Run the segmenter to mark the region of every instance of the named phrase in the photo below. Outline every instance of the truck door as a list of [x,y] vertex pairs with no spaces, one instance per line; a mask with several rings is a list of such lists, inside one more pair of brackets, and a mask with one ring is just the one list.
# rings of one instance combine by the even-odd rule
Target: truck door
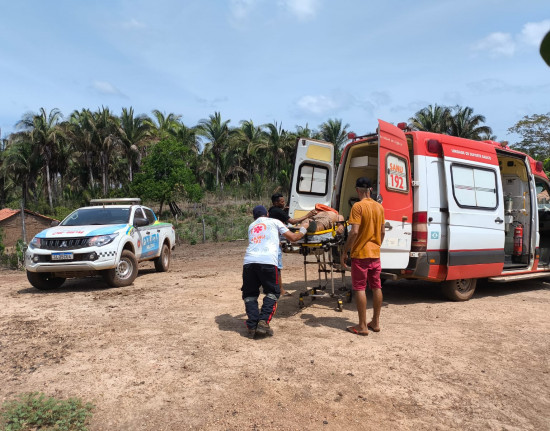
[[314,204],[321,203],[330,207],[334,185],[334,148],[332,143],[316,140],[303,138],[299,138],[297,142],[296,155],[289,199],[289,216],[293,218],[300,218],[316,206]]
[[486,148],[482,151],[473,146],[469,148],[443,143],[444,166],[448,209],[448,261],[447,280],[468,279],[492,276],[502,273],[504,262],[504,206],[502,200],[502,182],[495,148]]
[[383,269],[403,269],[407,267],[411,248],[413,208],[409,150],[406,137],[402,130],[386,122],[379,120],[378,140],[379,154],[378,161],[379,165],[378,172],[378,194],[385,212],[385,238],[381,247],[381,264]]

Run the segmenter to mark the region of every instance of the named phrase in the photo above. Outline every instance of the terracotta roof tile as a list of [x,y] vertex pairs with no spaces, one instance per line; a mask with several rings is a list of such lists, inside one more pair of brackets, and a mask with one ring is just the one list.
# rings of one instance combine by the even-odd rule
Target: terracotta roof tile
[[15,214],[19,213],[20,210],[14,210],[7,208],[0,210],[0,221],[4,220],[14,215]]

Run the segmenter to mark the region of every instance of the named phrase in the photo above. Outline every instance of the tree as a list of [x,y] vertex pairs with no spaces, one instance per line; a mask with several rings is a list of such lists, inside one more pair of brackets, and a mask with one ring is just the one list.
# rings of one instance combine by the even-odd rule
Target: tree
[[448,121],[451,114],[451,109],[447,107],[436,105],[428,105],[428,107],[423,108],[415,113],[413,117],[409,118],[409,127],[414,130],[431,132],[436,133],[448,133]]
[[484,115],[474,115],[472,107],[461,107],[457,106],[453,109],[457,110],[449,119],[449,130],[448,134],[459,137],[476,140],[482,140],[482,135],[492,135],[492,128],[480,124],[486,121]]
[[344,144],[346,143],[349,124],[342,125],[342,119],[330,119],[326,122],[321,124],[319,128],[322,139],[333,144],[336,152],[335,156],[335,160],[339,161],[343,150]]
[[22,119],[17,123],[17,127],[23,129],[28,132],[32,141],[38,148],[44,159],[44,166],[46,174],[46,179],[48,199],[50,209],[53,213],[53,207],[50,169],[52,164],[52,160],[57,156],[57,147],[58,141],[63,132],[58,124],[62,116],[61,112],[57,109],[52,109],[48,115],[44,108],[40,108],[39,114],[29,113],[25,114]]
[[173,137],[168,137],[158,142],[152,149],[151,152],[143,161],[141,172],[137,174],[131,187],[132,192],[142,198],[159,202],[160,206],[159,214],[162,212],[164,202],[173,200],[177,195],[183,195],[193,201],[198,202],[202,197],[202,191],[196,180],[192,171],[186,165],[185,160],[191,151]]
[[2,170],[11,184],[20,186],[21,190],[21,198],[22,238],[25,244],[27,242],[24,212],[26,204],[29,188],[32,183],[36,178],[42,164],[40,155],[35,146],[29,134],[24,132],[21,132],[10,135],[10,140],[4,156]]
[[216,186],[219,186],[223,191],[224,179],[221,170],[222,158],[222,154],[229,149],[229,138],[236,132],[229,128],[229,124],[230,120],[222,121],[220,112],[215,112],[214,115],[210,115],[209,119],[204,119],[200,121],[197,129],[199,134],[205,137],[208,141],[205,146],[205,150],[213,153],[216,176]]
[[525,152],[537,160],[544,160],[550,157],[550,112],[546,114],[534,114],[530,116],[525,116],[513,126],[508,129],[508,133],[514,133],[519,134],[523,138],[521,142],[512,146],[519,151]]
[[128,109],[123,107],[120,119],[120,131],[119,129],[123,152],[127,160],[128,168],[128,177],[130,183],[133,179],[133,166],[139,164],[140,158],[140,148],[145,145],[149,137],[150,123],[145,115],[134,116],[134,111],[132,107]]

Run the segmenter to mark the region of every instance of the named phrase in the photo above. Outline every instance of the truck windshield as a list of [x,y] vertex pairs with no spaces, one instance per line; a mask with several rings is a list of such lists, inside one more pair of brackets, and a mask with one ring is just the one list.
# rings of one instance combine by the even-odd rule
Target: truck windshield
[[96,208],[78,209],[65,218],[59,225],[63,226],[102,225],[125,224],[129,222],[130,208],[119,208],[100,207]]

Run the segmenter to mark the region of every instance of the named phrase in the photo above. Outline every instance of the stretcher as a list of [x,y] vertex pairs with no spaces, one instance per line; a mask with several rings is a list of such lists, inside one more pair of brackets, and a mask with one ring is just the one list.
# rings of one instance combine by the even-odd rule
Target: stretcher
[[[352,288],[346,286],[345,277],[345,269],[340,266],[340,256],[347,237],[348,222],[334,222],[330,229],[306,234],[303,239],[292,243],[287,241],[282,243],[282,251],[288,253],[299,253],[303,255],[305,290],[299,294],[299,308],[305,308],[304,298],[309,297],[313,301],[319,298],[333,298],[337,300],[336,311],[343,311],[343,299],[350,303],[352,299]],[[318,273],[318,283],[314,286],[308,288],[307,265],[317,265]],[[335,278],[340,275],[340,285],[335,288]],[[343,233],[338,233],[339,228],[344,225]]]

